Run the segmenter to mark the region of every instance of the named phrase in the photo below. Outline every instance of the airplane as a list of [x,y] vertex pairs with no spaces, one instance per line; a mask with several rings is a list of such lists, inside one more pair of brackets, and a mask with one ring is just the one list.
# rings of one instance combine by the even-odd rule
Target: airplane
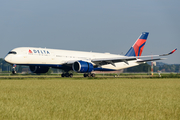
[[[80,51],[65,50],[53,49],[42,48],[30,47],[19,47],[12,50],[6,55],[5,60],[5,61],[10,64],[14,66],[13,67],[12,73],[14,74],[16,73],[15,68],[16,65],[22,65],[29,66],[30,71],[37,74],[44,73],[48,72],[49,68],[53,68],[62,69],[64,72],[60,75],[63,77],[73,77],[73,73],[69,73],[70,71],[74,71],[80,73],[84,73],[84,77],[95,77],[94,73],[91,72],[96,71],[115,71],[139,65],[148,61],[164,60],[162,59],[165,59],[160,57],[169,55],[173,53],[177,50],[177,48],[167,54],[157,55],[141,56],[148,36],[150,32],[142,32],[142,33],[137,40],[125,55],[119,55],[107,53],[86,52]],[[153,58],[151,57],[159,57],[157,58],[151,59]],[[147,59],[141,59],[143,58],[149,58]]]

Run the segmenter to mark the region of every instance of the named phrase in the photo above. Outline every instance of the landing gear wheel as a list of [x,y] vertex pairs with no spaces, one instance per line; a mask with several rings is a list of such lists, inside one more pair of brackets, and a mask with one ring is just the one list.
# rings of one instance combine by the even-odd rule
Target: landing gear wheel
[[61,77],[65,77],[65,74],[63,73],[62,72]]
[[15,72],[13,69],[12,74],[16,74],[16,70]]
[[93,73],[92,72],[91,77],[95,77],[95,73]]
[[85,77],[87,77],[89,75],[85,73],[84,76]]
[[16,65],[15,63],[12,67],[12,74],[16,74],[17,73],[16,70]]
[[71,73],[63,73],[62,72],[61,77],[73,77],[73,74]]
[[84,73],[84,77],[95,77],[95,74],[93,73]]

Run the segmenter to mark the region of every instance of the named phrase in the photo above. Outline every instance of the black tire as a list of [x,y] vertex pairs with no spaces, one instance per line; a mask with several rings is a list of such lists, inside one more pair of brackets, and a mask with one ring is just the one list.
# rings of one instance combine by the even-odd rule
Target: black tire
[[87,77],[88,76],[85,72],[84,75],[84,77]]
[[93,73],[92,72],[91,77],[95,77],[95,73]]
[[61,77],[65,77],[65,74],[63,73],[62,72]]
[[12,74],[16,74],[16,71],[12,71]]

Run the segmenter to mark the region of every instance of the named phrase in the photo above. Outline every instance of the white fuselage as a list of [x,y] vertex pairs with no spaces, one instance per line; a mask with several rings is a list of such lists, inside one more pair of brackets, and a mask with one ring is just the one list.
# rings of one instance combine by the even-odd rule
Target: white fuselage
[[[125,56],[107,53],[103,53],[87,52],[75,51],[67,50],[51,49],[43,48],[25,47],[21,47],[10,50],[16,53],[10,53],[5,57],[5,61],[11,64],[24,65],[60,65],[67,64],[74,61],[78,61],[80,60],[89,62],[93,64],[95,64],[91,62],[92,59],[111,58],[119,57],[123,57]],[[115,67],[111,64],[99,66],[102,68],[110,69],[114,70],[118,70],[138,65],[140,64],[135,61],[137,60],[132,60],[134,61],[129,61],[127,65],[125,62],[121,62],[115,63]]]

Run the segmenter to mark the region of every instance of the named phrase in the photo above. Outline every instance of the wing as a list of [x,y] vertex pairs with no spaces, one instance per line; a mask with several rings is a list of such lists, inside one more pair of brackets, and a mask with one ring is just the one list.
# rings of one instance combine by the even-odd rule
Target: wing
[[[142,56],[133,57],[135,56],[129,57],[128,56],[113,58],[106,58],[94,59],[90,61],[93,62],[95,64],[97,65],[95,66],[100,66],[110,64],[114,66],[116,65],[113,63],[122,62],[126,62],[124,63],[128,64],[128,61],[138,60],[136,61],[140,63],[141,62],[153,61],[166,59],[164,58],[158,58],[152,59],[152,57],[158,57],[165,56],[169,55],[173,53],[177,50],[177,48],[167,54],[157,55]],[[147,60],[140,59],[142,58],[151,58],[149,59],[145,59]]]

